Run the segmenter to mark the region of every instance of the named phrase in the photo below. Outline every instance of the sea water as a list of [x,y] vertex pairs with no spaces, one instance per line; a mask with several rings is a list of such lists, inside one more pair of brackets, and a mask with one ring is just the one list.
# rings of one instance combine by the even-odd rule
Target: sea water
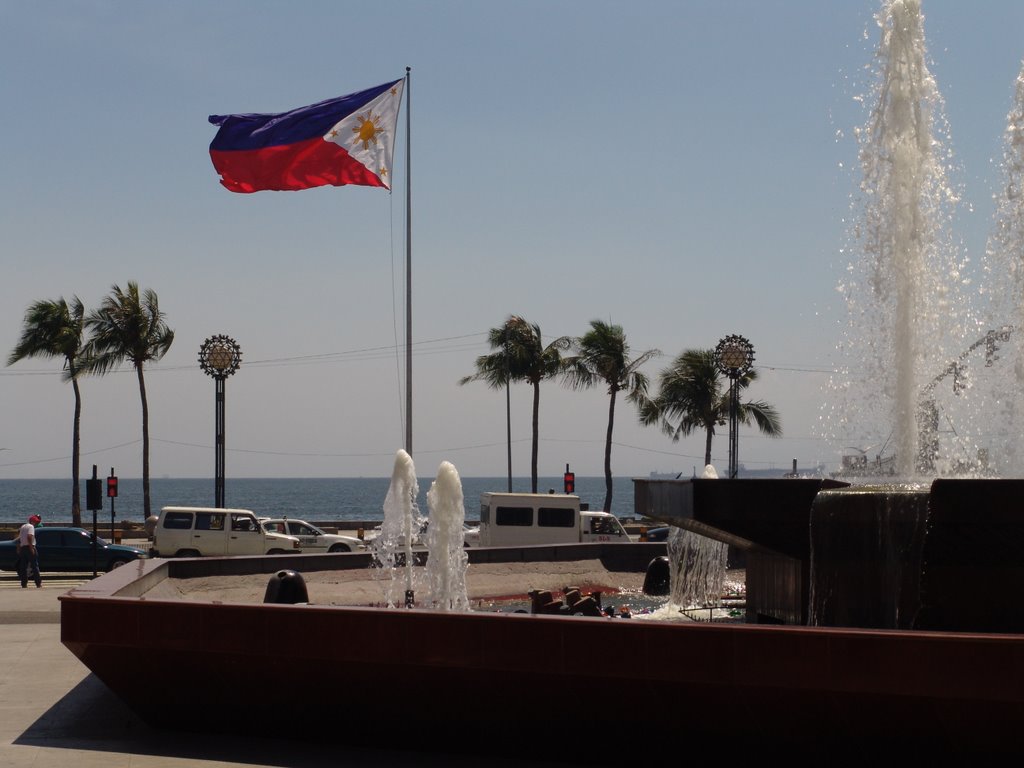
[[[285,516],[315,521],[369,521],[383,519],[383,504],[391,478],[228,478],[225,486],[226,506],[253,510],[259,516]],[[32,514],[40,514],[46,523],[70,522],[71,479],[0,479],[0,522],[21,522]],[[164,506],[214,506],[214,482],[212,478],[152,478],[151,483],[151,505],[154,513]],[[119,481],[119,496],[114,500],[115,520],[143,522],[142,479],[121,477]],[[507,477],[462,477],[467,519],[473,521],[479,518],[479,497],[482,492],[507,490]],[[576,492],[594,511],[601,508],[605,492],[604,477],[576,477]],[[613,511],[619,517],[632,517],[634,513],[631,477],[616,477]],[[538,486],[543,492],[549,489],[562,490],[562,476],[538,478]],[[420,493],[417,501],[420,509],[427,510],[426,492],[434,478],[419,478]],[[530,492],[530,478],[513,478],[513,492]],[[103,509],[97,514],[101,523],[110,521],[110,500],[103,497]],[[91,513],[82,509],[83,521],[91,522]],[[86,502],[84,479],[81,488],[81,504]]]

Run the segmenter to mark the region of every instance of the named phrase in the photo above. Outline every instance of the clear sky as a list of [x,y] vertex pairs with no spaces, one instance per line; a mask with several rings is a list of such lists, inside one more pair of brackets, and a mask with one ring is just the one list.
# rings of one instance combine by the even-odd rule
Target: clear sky
[[[396,194],[361,186],[239,196],[221,188],[209,160],[210,114],[282,111],[399,78],[412,66],[414,303],[414,454],[421,476],[448,458],[467,476],[504,474],[504,397],[482,384],[456,385],[486,350],[486,331],[515,312],[540,325],[546,337],[582,334],[596,317],[622,325],[635,352],[657,347],[665,354],[645,368],[652,379],[678,353],[738,332],[753,341],[762,377],[749,393],[779,407],[786,437],[773,441],[742,430],[739,459],[752,469],[837,462],[841,448],[822,439],[818,422],[843,312],[835,287],[843,274],[849,198],[858,181],[852,129],[866,119],[858,100],[877,41],[874,1],[476,2],[22,2],[0,0],[0,93],[5,112],[0,153],[0,348],[5,358],[17,341],[24,311],[32,300],[77,294],[92,309],[114,285],[133,280],[157,292],[177,340],[163,361],[148,368],[153,476],[212,476],[214,384],[197,365],[198,347],[210,334],[231,334],[243,348],[243,368],[227,382],[227,472],[235,476],[385,476],[403,439],[401,344],[405,204],[404,111],[396,156]],[[1024,50],[1024,5],[1017,0],[924,0],[931,69],[944,96],[966,209],[954,226],[976,265],[990,227],[1005,121]],[[0,371],[0,477],[67,477],[73,396],[57,362],[30,360]],[[601,388],[578,394],[553,382],[542,385],[540,474],[601,474],[608,398]],[[141,475],[139,398],[135,377],[127,371],[83,380],[83,473],[93,463],[127,477]],[[620,403],[612,458],[616,476],[685,471],[702,462],[702,436],[675,444]],[[530,389],[513,388],[514,471],[529,474]],[[715,463],[728,463],[725,433],[714,442]]]

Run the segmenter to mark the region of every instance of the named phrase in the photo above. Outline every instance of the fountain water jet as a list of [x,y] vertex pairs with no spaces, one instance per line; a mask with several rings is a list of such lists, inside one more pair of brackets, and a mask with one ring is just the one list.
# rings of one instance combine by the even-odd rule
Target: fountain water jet
[[922,388],[962,350],[969,318],[961,293],[965,264],[946,227],[958,199],[946,177],[949,154],[941,140],[948,132],[942,113],[942,99],[928,67],[920,0],[887,0],[876,18],[882,34],[876,58],[878,83],[871,99],[875,105],[864,128],[857,131],[863,175],[858,225],[852,233],[864,258],[848,267],[849,280],[839,287],[846,297],[850,318],[843,350],[850,358],[847,369],[864,373],[852,382],[832,382],[839,404],[832,425],[846,446],[868,437],[877,445],[884,445],[892,434],[899,477],[929,472],[934,461],[932,437],[918,440]]
[[464,522],[465,516],[463,491],[458,471],[451,463],[445,461],[439,466],[438,474],[427,495],[430,518],[426,541],[429,554],[425,570],[429,594],[428,606],[440,611],[470,611],[470,606],[466,588],[466,572],[468,568],[468,558],[465,548]]
[[993,461],[1004,476],[1024,476],[1024,455],[1018,447],[1020,429],[1017,423],[1018,415],[1024,416],[1024,331],[1024,253],[1024,64],[1015,82],[1013,104],[1007,116],[1002,166],[1003,180],[1001,193],[996,196],[997,206],[984,260],[985,288],[981,298],[987,298],[987,327],[1017,329],[1012,343],[988,354],[990,358],[1003,358],[995,368],[993,378],[986,393],[992,405]]
[[[416,586],[412,545],[413,539],[425,520],[417,507],[418,484],[413,460],[407,452],[400,449],[396,453],[390,485],[383,506],[384,517],[380,534],[374,543],[376,560],[389,578],[386,594],[388,606],[394,607],[400,604],[410,605]],[[399,590],[404,588],[401,604],[397,598]]]

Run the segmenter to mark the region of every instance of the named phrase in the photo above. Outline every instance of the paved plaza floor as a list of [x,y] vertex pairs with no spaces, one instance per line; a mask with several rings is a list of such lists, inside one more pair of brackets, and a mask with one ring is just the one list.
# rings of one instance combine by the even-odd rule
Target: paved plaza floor
[[[336,743],[308,743],[267,738],[281,724],[282,712],[253,712],[253,733],[251,737],[185,733],[152,728],[126,707],[60,642],[60,594],[88,580],[89,574],[45,577],[42,588],[21,588],[15,575],[5,571],[0,574],[0,644],[6,659],[5,675],[0,676],[0,768],[93,768],[143,768],[247,766],[314,768],[325,766],[477,766],[482,756],[377,748],[362,741],[358,730],[339,727]],[[522,765],[488,754],[487,765]],[[152,676],[140,670],[138,685],[152,686]],[[301,724],[292,724],[291,731],[301,730]]]

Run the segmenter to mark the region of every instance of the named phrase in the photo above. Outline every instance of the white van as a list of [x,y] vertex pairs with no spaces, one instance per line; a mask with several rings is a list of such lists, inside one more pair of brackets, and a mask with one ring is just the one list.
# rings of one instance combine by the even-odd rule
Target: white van
[[301,553],[301,545],[297,537],[265,531],[253,512],[243,509],[185,507],[163,507],[153,534],[152,557],[183,557]]
[[482,493],[481,499],[479,546],[521,546],[539,544],[605,542],[630,542],[628,535],[617,518],[608,512],[580,511],[580,497],[573,495],[508,493]]

